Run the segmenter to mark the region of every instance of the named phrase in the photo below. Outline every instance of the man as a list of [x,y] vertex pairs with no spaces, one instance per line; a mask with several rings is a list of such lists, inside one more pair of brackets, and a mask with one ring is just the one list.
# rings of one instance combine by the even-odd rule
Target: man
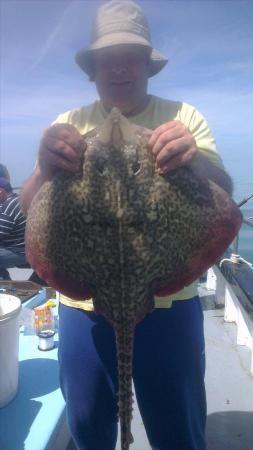
[[26,220],[21,210],[18,195],[12,192],[12,188],[9,182],[6,178],[0,177],[0,196],[1,200],[0,209],[0,279],[11,279],[7,268],[19,266],[25,264],[26,262],[24,251],[24,237]]
[[[201,115],[190,105],[159,98],[148,94],[148,79],[159,72],[167,64],[167,59],[152,47],[147,22],[141,9],[135,2],[113,0],[99,7],[90,46],[77,53],[76,60],[80,67],[96,85],[100,99],[92,104],[60,115],[55,124],[46,130],[41,140],[37,165],[33,173],[24,186],[21,195],[23,209],[27,211],[34,195],[46,180],[50,179],[59,168],[74,172],[80,170],[81,158],[81,135],[102,123],[113,106],[117,106],[130,121],[154,130],[148,144],[155,157],[156,165],[162,173],[190,163],[196,169],[231,193],[231,179],[226,175],[215,147],[215,143],[207,124]],[[195,283],[169,298],[155,298],[155,310],[136,326],[134,345],[133,376],[137,400],[149,441],[153,450],[205,450],[204,434],[206,414],[204,379],[204,353],[203,318]],[[61,387],[66,400],[69,426],[77,448],[84,450],[114,450],[117,438],[117,370],[114,334],[109,324],[100,316],[94,313],[92,301],[79,302],[61,296],[60,315],[60,341],[59,352]]]

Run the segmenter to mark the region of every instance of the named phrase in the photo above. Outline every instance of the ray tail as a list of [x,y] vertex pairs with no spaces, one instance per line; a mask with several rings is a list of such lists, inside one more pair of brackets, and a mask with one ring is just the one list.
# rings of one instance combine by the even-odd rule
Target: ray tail
[[115,327],[116,342],[118,361],[118,370],[119,386],[118,399],[119,415],[121,435],[121,450],[129,450],[130,443],[133,443],[133,438],[131,432],[131,424],[133,407],[132,378],[132,369],[133,347],[133,341],[134,327],[132,322],[126,322]]

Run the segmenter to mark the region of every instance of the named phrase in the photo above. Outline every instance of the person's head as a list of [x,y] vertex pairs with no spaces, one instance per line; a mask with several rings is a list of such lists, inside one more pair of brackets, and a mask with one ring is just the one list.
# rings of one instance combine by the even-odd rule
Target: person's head
[[144,107],[146,102],[150,60],[149,55],[149,49],[142,46],[124,44],[99,50],[93,53],[94,73],[94,79],[99,94],[105,107],[110,110],[114,106],[119,107],[123,113],[128,114]]
[[9,181],[10,181],[10,176],[8,170],[4,165],[0,163],[0,178],[4,178]]
[[114,106],[118,106],[124,114],[130,114],[145,106],[147,95],[148,78],[159,72],[167,64],[167,59],[152,47],[148,24],[143,12],[139,5],[130,0],[111,0],[101,6],[98,10],[89,47],[77,52],[76,61],[83,71],[87,73],[91,80],[95,81],[98,92],[105,107],[109,109]]

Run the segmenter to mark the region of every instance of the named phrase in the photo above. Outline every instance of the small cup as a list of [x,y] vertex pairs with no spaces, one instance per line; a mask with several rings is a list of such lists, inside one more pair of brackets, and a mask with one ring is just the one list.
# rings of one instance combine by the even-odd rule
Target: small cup
[[39,342],[38,347],[40,350],[45,351],[52,349],[54,346],[55,324],[51,306],[46,304],[41,306],[34,308],[34,320],[36,333],[39,338]]

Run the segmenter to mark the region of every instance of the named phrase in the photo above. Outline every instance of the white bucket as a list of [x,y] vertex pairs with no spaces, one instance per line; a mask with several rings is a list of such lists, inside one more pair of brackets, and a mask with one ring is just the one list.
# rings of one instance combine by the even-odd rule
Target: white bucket
[[5,406],[16,396],[18,385],[18,362],[19,340],[19,328],[18,317],[21,310],[21,303],[20,299],[14,296],[5,294],[0,294],[0,408]]

